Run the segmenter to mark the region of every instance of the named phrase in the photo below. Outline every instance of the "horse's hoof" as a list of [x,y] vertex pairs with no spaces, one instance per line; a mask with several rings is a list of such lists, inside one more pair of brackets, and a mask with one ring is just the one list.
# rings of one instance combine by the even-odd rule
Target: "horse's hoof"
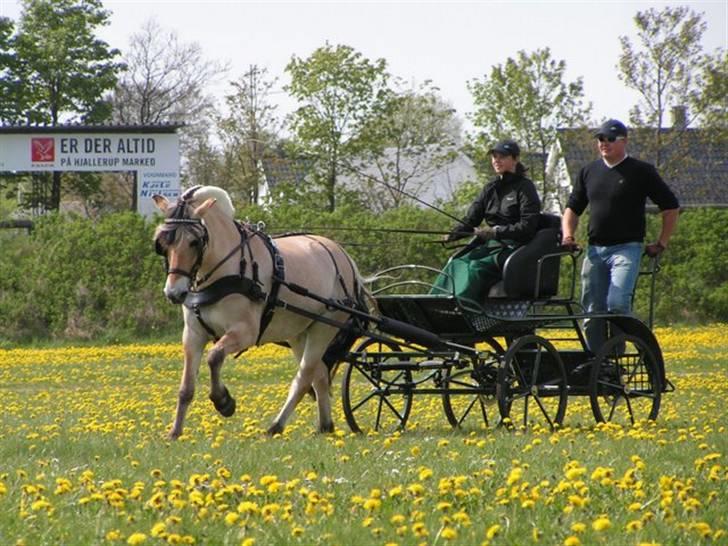
[[173,430],[170,430],[167,434],[166,436],[167,440],[174,441],[178,439],[181,434],[180,432],[177,432]]
[[235,399],[231,395],[226,387],[222,397],[217,400],[211,397],[210,398],[213,403],[215,408],[222,416],[226,417],[230,417],[235,414],[236,408],[236,403]]
[[326,434],[333,433],[335,429],[334,426],[333,422],[327,424],[323,424],[319,426],[319,432],[322,433]]
[[281,424],[277,423],[273,423],[266,431],[268,435],[273,436],[277,434],[282,434],[284,429],[284,428]]

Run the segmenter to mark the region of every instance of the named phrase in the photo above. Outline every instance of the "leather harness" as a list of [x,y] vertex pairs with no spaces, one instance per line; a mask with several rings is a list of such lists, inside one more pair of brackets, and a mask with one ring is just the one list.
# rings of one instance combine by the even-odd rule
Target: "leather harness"
[[[240,294],[255,302],[262,301],[266,302],[262,317],[256,344],[259,342],[266,328],[272,320],[280,287],[285,281],[285,268],[283,259],[271,237],[259,230],[253,231],[251,236],[259,236],[264,243],[271,256],[273,267],[273,280],[269,295],[264,292],[258,276],[258,264],[253,258],[248,235],[244,226],[236,221],[235,224],[241,236],[240,248],[241,252],[240,271],[239,275],[230,275],[222,277],[201,290],[190,290],[182,304],[194,313],[200,324],[217,343],[219,337],[208,323],[204,321],[201,312],[202,307],[213,305],[225,297],[232,294]],[[247,262],[245,256],[246,248],[251,261],[252,278],[246,277]]]
[[[180,198],[174,211],[165,221],[165,229],[160,233],[160,237],[164,237],[167,244],[173,244],[176,229],[181,226],[188,226],[201,233],[199,236],[200,246],[197,259],[191,271],[169,268],[166,252],[158,239],[156,243],[156,252],[164,257],[167,273],[174,273],[189,277],[194,285],[186,295],[183,305],[192,311],[205,331],[217,342],[220,338],[214,330],[202,317],[202,308],[216,303],[231,294],[240,294],[254,302],[265,301],[258,336],[256,340],[256,346],[272,320],[276,307],[280,307],[312,319],[327,323],[331,322],[314,313],[279,300],[278,295],[281,285],[286,286],[295,293],[311,296],[320,301],[324,300],[311,294],[303,287],[286,281],[284,261],[273,238],[258,227],[251,228],[237,221],[233,221],[240,235],[240,244],[232,249],[229,253],[201,278],[196,276],[209,240],[207,229],[199,219],[190,218],[187,214],[188,202],[200,186],[196,186],[186,191]],[[250,241],[255,236],[260,237],[270,255],[273,267],[271,288],[268,294],[264,292],[258,274],[258,265],[253,256]],[[224,276],[202,289],[197,289],[198,285],[202,284],[224,263],[239,250],[241,254],[239,274]],[[327,246],[317,239],[309,237],[320,245],[328,254],[334,267],[337,279],[343,290],[345,298],[341,301],[327,303],[327,308],[333,309],[332,303],[341,304],[356,308],[361,308],[361,303],[350,295],[332,252]],[[355,293],[359,295],[359,289],[353,264],[349,261],[355,284]],[[247,266],[246,249],[251,265],[252,277],[246,277]],[[304,233],[288,233],[277,237],[295,236],[309,236]],[[345,325],[350,326],[353,316]],[[341,337],[343,329],[336,338]]]

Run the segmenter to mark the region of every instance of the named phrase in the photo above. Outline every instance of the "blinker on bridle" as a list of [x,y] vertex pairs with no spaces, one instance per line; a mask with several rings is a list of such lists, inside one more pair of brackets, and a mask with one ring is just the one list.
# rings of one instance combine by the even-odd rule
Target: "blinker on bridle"
[[[179,199],[177,204],[170,218],[164,219],[164,225],[170,227],[162,232],[155,243],[155,249],[156,253],[164,258],[165,271],[167,275],[172,274],[189,277],[194,283],[197,271],[201,265],[204,252],[208,242],[208,235],[207,230],[201,220],[186,216],[188,205],[188,201],[200,186],[196,186],[186,191]],[[159,238],[164,237],[164,241],[168,247],[174,243],[177,229],[182,226],[196,226],[202,231],[202,235],[198,239],[200,243],[197,253],[197,258],[193,266],[190,271],[183,270],[178,268],[170,268],[166,251],[160,243]]]

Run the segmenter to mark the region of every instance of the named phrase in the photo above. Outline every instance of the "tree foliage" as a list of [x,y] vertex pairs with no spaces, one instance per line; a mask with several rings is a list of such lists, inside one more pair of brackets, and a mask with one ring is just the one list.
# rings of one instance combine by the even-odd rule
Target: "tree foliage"
[[[115,60],[120,52],[95,36],[98,29],[108,24],[109,12],[104,10],[99,0],[23,0],[23,8],[16,32],[8,41],[8,23],[0,23],[0,51],[5,47],[12,51],[9,57],[6,48],[6,58],[10,61],[3,72],[3,90],[8,92],[7,98],[12,104],[0,108],[4,121],[57,125],[61,121],[101,122],[109,118],[110,107],[103,94],[115,85],[117,74],[124,66]],[[51,176],[37,175],[41,178],[49,178],[51,187],[49,202],[40,204],[41,208],[58,209],[61,197],[61,172],[56,172]],[[66,177],[70,187],[81,177]],[[36,208],[39,203],[29,203]],[[92,178],[84,177],[87,183]]]
[[96,122],[105,120],[109,114],[109,104],[103,100],[103,94],[115,85],[118,71],[124,66],[114,60],[120,53],[95,36],[97,29],[108,24],[109,14],[98,0],[23,0],[23,10],[13,44],[18,57],[22,62],[18,63],[13,74],[23,87],[22,117],[24,121],[32,123],[47,123],[56,125],[65,114],[72,120],[79,115],[82,121]]
[[313,52],[309,57],[302,59],[294,55],[286,68],[292,80],[286,89],[300,105],[290,118],[290,126],[300,153],[311,159],[314,181],[323,188],[328,210],[333,211],[336,206],[337,181],[342,163],[346,163],[373,145],[362,135],[362,129],[370,119],[386,106],[388,96],[386,62],[383,58],[372,62],[349,46],[343,45],[332,46],[328,43]]
[[348,170],[366,194],[368,203],[373,210],[384,210],[397,207],[409,200],[406,194],[418,197],[432,187],[433,178],[445,165],[456,157],[461,140],[461,125],[452,108],[438,94],[438,89],[429,82],[425,82],[416,89],[406,89],[392,93],[386,106],[365,125],[363,133],[372,146],[364,150],[347,164]]
[[[726,100],[728,89],[728,54],[722,48],[711,54],[704,54],[701,42],[702,36],[707,27],[702,15],[686,7],[667,7],[661,10],[652,9],[637,13],[634,20],[638,33],[639,44],[633,45],[627,37],[621,37],[622,53],[619,60],[620,77],[628,87],[638,91],[640,100],[631,111],[630,120],[632,124],[643,129],[640,133],[640,155],[655,164],[666,177],[674,177],[694,165],[708,161],[710,157],[721,157],[720,153],[695,153],[696,149],[705,152],[714,147],[724,147],[728,136],[728,104]],[[687,130],[692,123],[699,123],[702,129],[698,132]],[[669,110],[673,112],[672,126],[667,126],[666,117]]]
[[664,126],[666,112],[670,106],[686,107],[695,93],[695,75],[702,60],[702,48],[699,42],[707,26],[701,16],[687,7],[667,7],[659,11],[653,8],[636,14],[634,18],[640,46],[634,46],[627,36],[620,37],[622,51],[618,63],[619,76],[626,86],[637,91],[642,99],[631,111],[631,122],[636,125],[660,128]]
[[224,167],[227,189],[235,196],[240,198],[243,202],[257,204],[259,200],[259,189],[263,186],[262,161],[273,154],[281,125],[275,114],[276,106],[270,102],[270,95],[277,79],[269,79],[267,69],[253,65],[237,80],[230,82],[234,92],[226,96],[227,114],[218,118],[218,132],[223,144]]
[[[565,82],[566,62],[553,59],[549,47],[529,53],[520,50],[514,58],[508,58],[504,65],[495,65],[489,74],[478,80],[471,80],[468,85],[473,98],[475,108],[472,118],[474,126],[482,132],[475,145],[482,155],[494,141],[503,138],[511,138],[518,141],[524,154],[523,160],[531,169],[531,175],[540,185],[545,205],[556,204],[561,208],[560,196],[554,184],[547,176],[546,157],[556,140],[556,130],[561,127],[581,127],[588,120],[591,112],[591,103],[585,102],[582,77],[570,83]],[[529,159],[527,153],[538,154],[535,158]]]

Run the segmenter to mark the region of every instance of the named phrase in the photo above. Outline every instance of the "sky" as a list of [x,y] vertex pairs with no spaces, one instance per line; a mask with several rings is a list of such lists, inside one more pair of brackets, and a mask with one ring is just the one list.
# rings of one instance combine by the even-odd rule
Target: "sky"
[[[566,82],[583,78],[585,98],[593,104],[593,119],[598,122],[613,117],[627,121],[630,108],[638,101],[638,94],[626,88],[617,76],[616,66],[620,52],[619,36],[627,36],[637,45],[634,17],[638,11],[685,5],[702,14],[708,26],[702,41],[705,52],[728,47],[728,0],[709,0],[674,2],[602,0],[558,1],[421,1],[335,2],[283,1],[121,0],[105,0],[104,7],[112,12],[110,25],[98,32],[111,46],[125,51],[131,35],[152,18],[165,30],[175,30],[182,41],[199,43],[206,59],[229,63],[230,71],[219,82],[211,82],[210,92],[221,99],[229,88],[228,82],[241,76],[250,65],[266,66],[271,76],[280,77],[271,101],[279,104],[279,112],[288,113],[295,106],[282,90],[287,80],[284,68],[294,54],[303,59],[325,43],[349,45],[370,59],[385,58],[390,73],[416,85],[430,79],[440,90],[441,96],[453,106],[467,129],[471,128],[466,116],[474,109],[467,82],[489,74],[493,66],[502,64],[522,50],[529,52],[548,47],[553,59],[566,61]],[[21,9],[19,0],[0,0],[0,14],[18,20]]]

